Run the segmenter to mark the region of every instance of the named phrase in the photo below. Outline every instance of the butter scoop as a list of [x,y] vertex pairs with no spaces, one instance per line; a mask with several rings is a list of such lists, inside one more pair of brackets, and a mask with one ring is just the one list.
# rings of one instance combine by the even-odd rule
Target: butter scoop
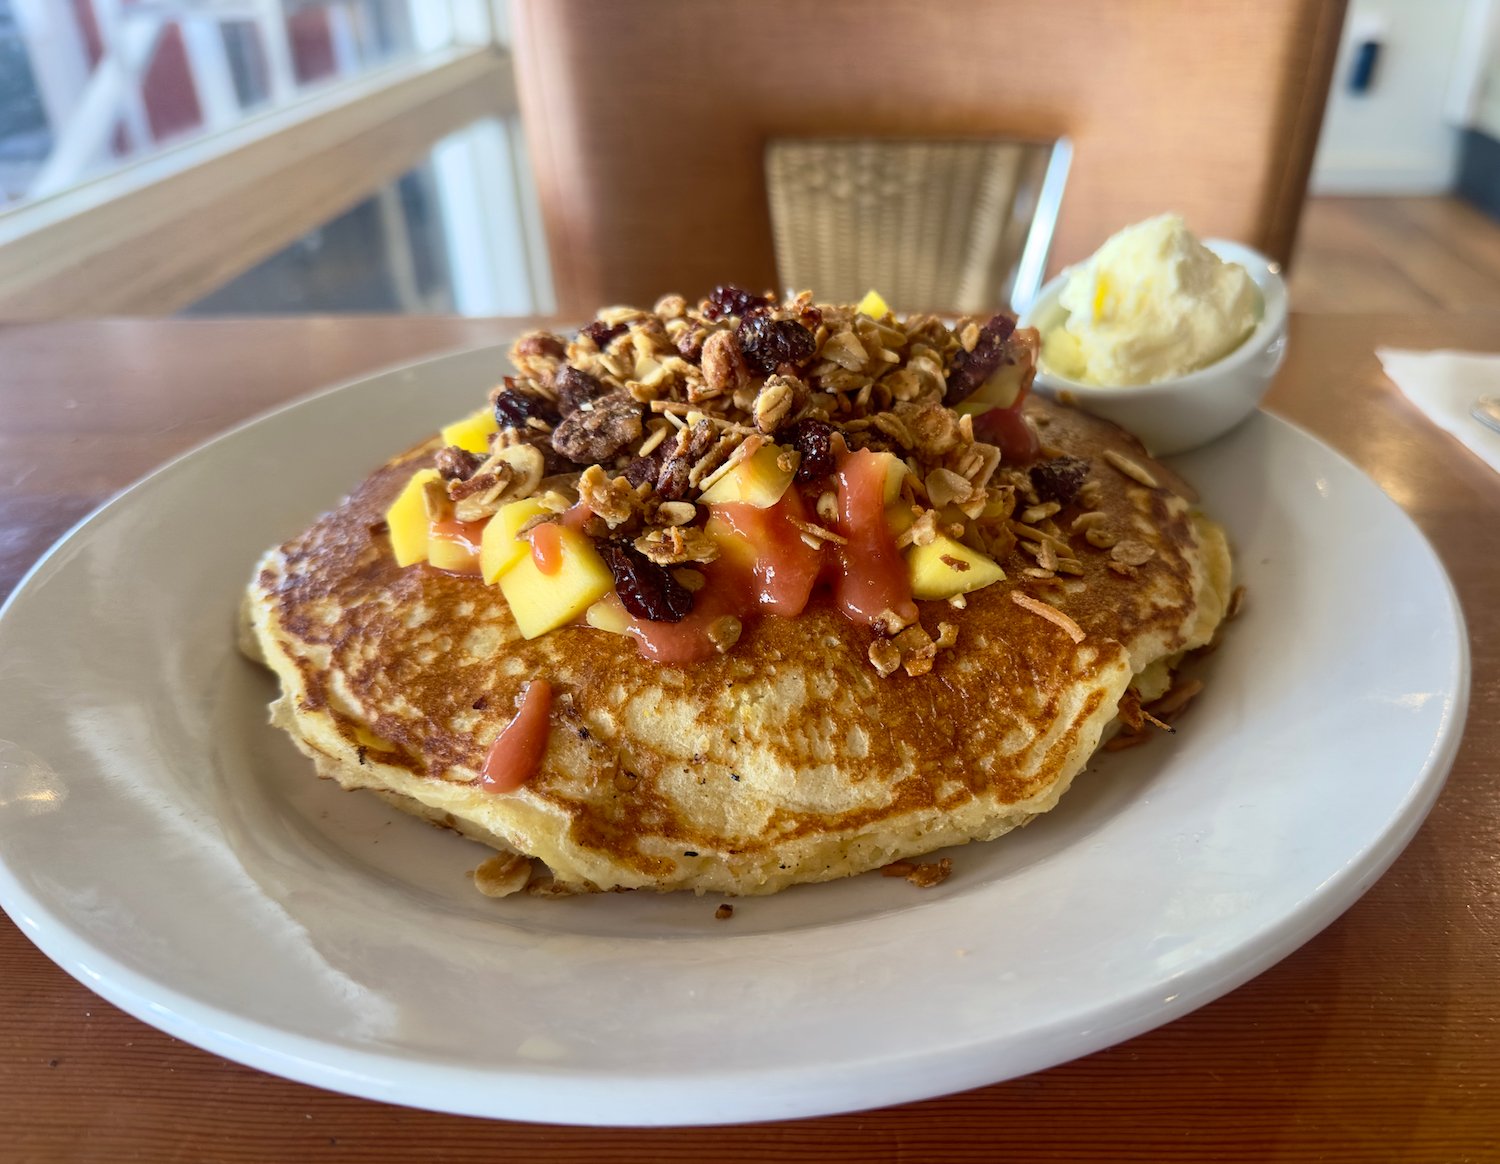
[[1260,294],[1244,267],[1220,259],[1189,232],[1180,214],[1165,214],[1120,230],[1086,261],[1071,270],[1057,301],[1067,316],[1043,338],[1041,370],[1084,384],[1131,386],[1155,383],[1204,368],[1238,347],[1255,327],[1261,310]]

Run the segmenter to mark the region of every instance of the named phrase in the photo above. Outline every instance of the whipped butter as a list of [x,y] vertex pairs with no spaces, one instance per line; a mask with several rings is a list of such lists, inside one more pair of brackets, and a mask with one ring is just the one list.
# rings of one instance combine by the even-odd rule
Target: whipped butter
[[1131,386],[1149,384],[1195,371],[1220,359],[1242,343],[1256,325],[1262,307],[1258,289],[1243,267],[1222,260],[1189,232],[1180,214],[1164,214],[1121,230],[1105,242],[1091,258],[1071,270],[1057,302],[1067,316],[1043,337],[1041,369],[1084,384]]

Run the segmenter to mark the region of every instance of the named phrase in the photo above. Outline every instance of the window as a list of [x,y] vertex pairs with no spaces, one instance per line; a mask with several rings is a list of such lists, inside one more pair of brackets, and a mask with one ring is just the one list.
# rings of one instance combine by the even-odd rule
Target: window
[[[159,313],[184,309],[385,189],[413,167],[426,164],[442,183],[528,180],[516,155],[515,95],[506,48],[503,0],[0,0],[0,315],[27,318],[120,312]],[[460,310],[528,310],[546,303],[534,258],[491,238],[487,252],[464,239],[446,251],[523,258],[499,280],[453,294]],[[438,196],[445,222],[461,224],[477,195]],[[512,198],[516,214],[535,213],[524,197]],[[453,270],[454,288],[464,286],[464,271]]]

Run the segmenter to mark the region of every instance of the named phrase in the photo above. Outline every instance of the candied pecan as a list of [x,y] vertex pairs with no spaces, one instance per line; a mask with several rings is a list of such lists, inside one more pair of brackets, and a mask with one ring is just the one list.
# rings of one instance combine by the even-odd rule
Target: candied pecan
[[1078,494],[1090,470],[1088,462],[1078,457],[1065,455],[1031,467],[1029,471],[1030,481],[1038,496],[1044,502],[1052,501],[1064,506],[1072,502]]
[[737,333],[740,350],[748,366],[764,375],[771,375],[784,365],[800,368],[811,360],[817,351],[816,339],[810,330],[797,321],[777,319],[765,314],[755,314],[743,319]]
[[704,419],[680,431],[661,462],[655,488],[658,497],[664,500],[678,500],[690,492],[692,467],[718,442],[718,430],[711,421]]
[[706,329],[700,326],[691,326],[682,330],[676,337],[675,346],[682,357],[689,361],[696,361],[700,359],[703,347],[709,333]]
[[558,396],[558,407],[560,414],[565,416],[573,412],[584,402],[604,395],[609,390],[597,378],[570,365],[564,365],[558,369],[554,383]]
[[665,444],[660,444],[649,454],[636,457],[622,470],[622,474],[633,487],[646,483],[655,484],[669,451]]
[[944,403],[951,407],[965,400],[981,387],[997,369],[1013,360],[1006,348],[1006,342],[1015,330],[1015,321],[1003,314],[995,314],[981,328],[973,351],[960,350],[954,355],[951,369],[948,374]]
[[439,450],[435,457],[435,467],[442,478],[446,480],[466,480],[471,477],[486,458],[455,445],[450,445]]
[[502,429],[511,428],[524,429],[530,419],[535,418],[551,424],[557,420],[557,413],[551,402],[540,396],[518,388],[512,378],[507,377],[504,386],[493,393],[491,398],[497,422]]
[[541,357],[562,358],[565,353],[565,344],[561,337],[547,331],[535,331],[524,334],[515,341],[511,350],[511,358],[519,367],[523,359],[531,357]]
[[702,348],[701,358],[705,387],[696,392],[689,388],[689,398],[693,403],[734,392],[749,381],[749,372],[735,335],[727,331],[716,331],[708,337]]
[[826,422],[812,418],[805,418],[794,424],[782,434],[781,443],[790,445],[801,455],[795,477],[797,483],[806,483],[822,479],[833,472],[835,464],[832,448],[833,427]]
[[628,325],[624,323],[616,323],[611,325],[601,320],[596,320],[579,330],[580,337],[588,337],[600,351],[604,350],[612,340],[628,330]]
[[658,622],[679,622],[692,610],[694,594],[680,583],[667,569],[648,560],[627,542],[602,542],[597,548],[615,580],[616,591],[627,611],[635,617]]
[[666,459],[660,468],[656,483],[655,490],[658,496],[666,500],[676,500],[685,496],[690,490],[690,474],[693,462],[681,456],[671,456]]
[[767,311],[775,304],[769,297],[756,295],[733,284],[716,286],[704,303],[703,314],[710,319],[718,319],[731,315],[745,317],[750,314]]
[[576,463],[587,464],[605,461],[642,436],[642,406],[623,391],[616,391],[598,398],[570,413],[560,421],[552,435],[552,445],[556,451]]

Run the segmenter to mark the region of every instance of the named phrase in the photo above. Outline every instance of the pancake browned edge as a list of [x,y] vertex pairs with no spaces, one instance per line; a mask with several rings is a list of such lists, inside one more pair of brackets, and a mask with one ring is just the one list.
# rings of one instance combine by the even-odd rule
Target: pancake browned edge
[[[1079,576],[1029,577],[1035,561],[1019,547],[1004,563],[1008,579],[969,595],[966,609],[920,602],[923,623],[950,622],[959,635],[927,674],[879,676],[866,659],[874,631],[853,623],[819,597],[801,617],[752,619],[733,650],[690,668],[663,666],[642,657],[628,637],[573,626],[522,640],[497,588],[422,565],[398,569],[380,529],[383,511],[413,471],[432,462],[436,441],[394,459],[303,534],[264,556],[247,596],[245,648],[279,675],[283,690],[271,716],[324,775],[348,789],[373,789],[410,811],[507,852],[538,858],[546,871],[516,859],[486,888],[497,895],[529,884],[533,892],[641,888],[759,894],[854,874],[962,842],[995,838],[1053,807],[1100,744],[1131,684],[1144,701],[1162,694],[1182,653],[1208,643],[1224,615],[1230,588],[1230,558],[1221,528],[1194,510],[1190,489],[1119,428],[1070,409],[1034,400],[1026,406],[1048,452],[1087,459],[1093,484],[1048,522],[1083,566]],[[534,677],[547,678],[556,693],[542,768],[517,793],[494,794],[476,784],[488,747],[513,714],[519,692]],[[1085,511],[1101,513],[1124,537],[1114,546],[1095,547],[1070,528]],[[1083,638],[1012,598],[1015,590],[1076,621]]]

